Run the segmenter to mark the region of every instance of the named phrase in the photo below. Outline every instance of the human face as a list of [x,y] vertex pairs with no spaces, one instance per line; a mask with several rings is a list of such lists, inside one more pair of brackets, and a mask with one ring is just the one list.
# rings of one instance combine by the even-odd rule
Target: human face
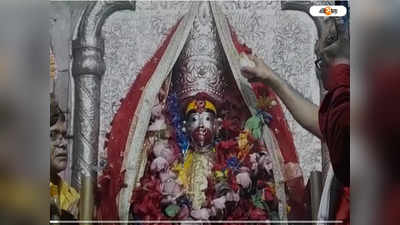
[[204,148],[213,144],[214,139],[216,132],[216,124],[215,117],[214,113],[206,111],[203,112],[196,112],[189,114],[186,125],[187,125],[187,129],[193,145],[196,147]]
[[65,121],[58,120],[54,125],[50,127],[50,162],[51,170],[57,173],[58,173],[66,169],[68,157],[66,135],[66,126]]
[[324,57],[322,54],[323,50],[330,45],[337,41],[338,37],[335,19],[332,17],[330,17],[325,19],[320,23],[322,23],[319,40],[317,42],[315,46],[315,52],[317,56]]
[[316,42],[315,47],[315,53],[317,58],[315,62],[317,71],[317,74],[320,80],[324,81],[326,80],[328,65],[329,65],[329,61],[326,55],[322,53],[325,48],[334,43],[337,39],[337,32],[336,28],[335,21],[333,17],[329,17],[320,22],[322,23],[319,40]]

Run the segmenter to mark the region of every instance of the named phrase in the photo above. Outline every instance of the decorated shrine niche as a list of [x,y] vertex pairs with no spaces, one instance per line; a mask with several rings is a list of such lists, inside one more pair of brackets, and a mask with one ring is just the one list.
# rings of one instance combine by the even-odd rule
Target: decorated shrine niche
[[302,197],[304,190],[303,178],[292,136],[287,124],[283,111],[274,93],[262,83],[250,83],[240,75],[240,64],[246,63],[245,54],[251,54],[251,49],[238,41],[235,31],[216,3],[200,2],[192,5],[189,11],[169,32],[167,37],[151,59],[145,64],[120,106],[114,117],[106,146],[108,157],[108,165],[100,179],[100,204],[98,210],[99,217],[103,219],[128,218],[142,220],[274,220],[294,218],[304,212]]

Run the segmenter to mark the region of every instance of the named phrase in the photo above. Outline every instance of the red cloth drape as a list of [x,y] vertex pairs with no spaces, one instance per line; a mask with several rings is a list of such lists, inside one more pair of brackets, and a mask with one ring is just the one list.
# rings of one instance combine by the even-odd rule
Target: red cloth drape
[[108,164],[106,168],[103,172],[103,176],[99,180],[99,186],[97,198],[98,203],[97,214],[97,218],[103,220],[118,220],[119,218],[117,206],[117,196],[124,184],[124,171],[121,171],[123,159],[123,155],[127,142],[130,127],[134,116],[137,109],[138,103],[143,93],[143,89],[153,74],[163,55],[170,41],[180,22],[180,21],[173,27],[172,27],[167,37],[151,59],[145,65],[130,88],[125,98],[121,100],[121,105],[114,117],[111,124],[112,125],[110,133],[106,135],[109,141],[104,144],[107,149],[107,154]]

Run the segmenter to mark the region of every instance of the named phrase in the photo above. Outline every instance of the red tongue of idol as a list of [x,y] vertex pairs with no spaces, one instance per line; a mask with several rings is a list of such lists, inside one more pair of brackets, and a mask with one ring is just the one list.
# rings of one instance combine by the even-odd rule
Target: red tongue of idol
[[212,133],[210,129],[206,128],[199,127],[192,133],[191,137],[193,141],[199,145],[199,147],[203,147],[212,144]]
[[188,130],[188,134],[192,141],[192,145],[195,147],[204,147],[212,144],[214,138],[215,132],[213,129],[214,127],[213,120],[210,120],[210,113],[213,113],[216,117],[217,113],[215,106],[209,99],[212,99],[205,93],[197,93],[192,99],[186,106],[185,113],[187,118],[192,112],[197,114],[196,120],[192,122],[191,120],[187,121],[187,126],[192,128]]

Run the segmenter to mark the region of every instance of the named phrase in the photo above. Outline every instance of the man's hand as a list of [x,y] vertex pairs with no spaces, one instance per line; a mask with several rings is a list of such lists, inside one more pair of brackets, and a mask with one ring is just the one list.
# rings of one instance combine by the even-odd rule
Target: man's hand
[[274,83],[277,79],[277,75],[273,72],[271,68],[264,63],[263,60],[255,56],[251,55],[247,55],[247,56],[250,60],[254,62],[255,66],[253,67],[246,66],[241,68],[242,75],[247,78],[249,82],[258,81],[265,82],[266,84],[270,84]]
[[280,98],[287,107],[297,122],[303,127],[318,137],[321,137],[321,133],[319,129],[318,118],[318,107],[303,97],[294,89],[289,85],[275,73],[274,73],[270,67],[265,64],[262,60],[254,56],[249,55],[248,58],[254,62],[255,66],[250,68],[249,66],[241,68],[242,75],[247,78],[249,82],[258,81],[262,82],[267,85],[271,87]]

